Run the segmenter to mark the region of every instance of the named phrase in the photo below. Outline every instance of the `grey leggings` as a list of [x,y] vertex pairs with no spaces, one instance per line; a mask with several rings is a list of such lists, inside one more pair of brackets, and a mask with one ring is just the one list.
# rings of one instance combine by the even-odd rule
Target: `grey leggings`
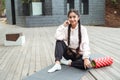
[[72,61],[71,66],[74,67],[81,69],[85,69],[84,66],[84,60],[82,58],[82,56],[81,56],[78,58],[77,59],[73,56],[69,55],[66,53],[67,49],[67,47],[64,41],[57,40],[56,42],[55,51],[55,61],[60,61],[62,59],[62,55],[65,59],[69,60],[67,59],[71,59]]

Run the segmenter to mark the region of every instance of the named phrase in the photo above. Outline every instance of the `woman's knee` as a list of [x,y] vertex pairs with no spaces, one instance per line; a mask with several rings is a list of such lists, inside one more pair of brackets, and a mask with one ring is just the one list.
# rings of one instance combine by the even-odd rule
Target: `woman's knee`
[[65,44],[63,40],[56,40],[56,45],[59,46],[57,45],[61,46],[65,46]]
[[56,43],[63,43],[65,41],[61,40],[56,40]]

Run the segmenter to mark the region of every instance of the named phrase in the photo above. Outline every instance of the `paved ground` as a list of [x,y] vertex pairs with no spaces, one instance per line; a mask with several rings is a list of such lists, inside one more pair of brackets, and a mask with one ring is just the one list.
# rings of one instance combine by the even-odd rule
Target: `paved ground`
[[[22,80],[23,78],[33,74],[37,71],[38,71],[44,68],[49,65],[54,63],[54,49],[55,43],[54,34],[57,27],[55,26],[51,27],[47,27],[29,28],[25,28],[13,25],[11,25],[0,23],[0,80]],[[114,28],[100,27],[90,26],[86,26],[89,35],[90,41],[91,52],[94,53],[100,53],[109,56],[113,57],[114,61],[114,63],[110,66],[102,68],[97,69],[93,69],[84,76],[83,77],[81,80],[119,80],[120,78],[119,73],[120,75],[120,46],[119,48],[120,42],[120,35],[119,37],[120,32],[120,28]],[[12,33],[15,32],[23,32],[26,38],[26,43],[22,46],[14,46],[8,47],[4,46],[5,34],[8,33]]]

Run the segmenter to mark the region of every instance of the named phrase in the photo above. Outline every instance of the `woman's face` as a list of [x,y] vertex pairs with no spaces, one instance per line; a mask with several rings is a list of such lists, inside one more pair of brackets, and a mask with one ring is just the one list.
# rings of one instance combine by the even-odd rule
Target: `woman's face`
[[79,17],[76,13],[72,12],[71,12],[68,17],[68,19],[70,23],[72,26],[73,27],[75,27],[78,23]]

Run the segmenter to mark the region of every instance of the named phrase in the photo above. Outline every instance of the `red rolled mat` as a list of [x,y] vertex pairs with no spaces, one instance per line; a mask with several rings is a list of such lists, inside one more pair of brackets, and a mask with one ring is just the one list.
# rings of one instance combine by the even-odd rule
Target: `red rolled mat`
[[102,67],[109,66],[113,63],[113,58],[112,58],[108,56],[104,56],[106,57],[97,58],[92,60],[91,65],[92,63],[93,68],[98,68]]

